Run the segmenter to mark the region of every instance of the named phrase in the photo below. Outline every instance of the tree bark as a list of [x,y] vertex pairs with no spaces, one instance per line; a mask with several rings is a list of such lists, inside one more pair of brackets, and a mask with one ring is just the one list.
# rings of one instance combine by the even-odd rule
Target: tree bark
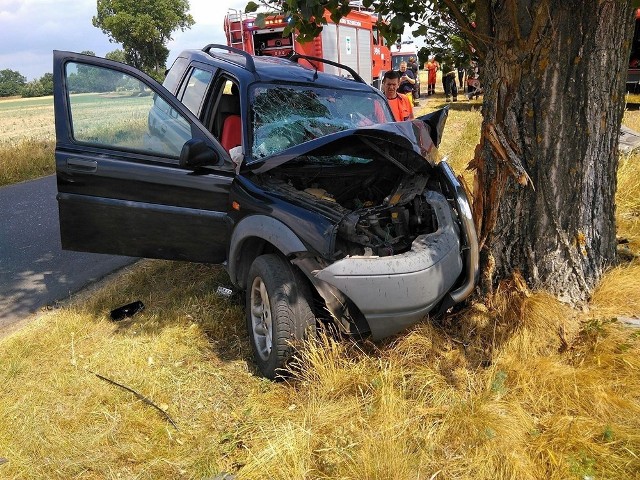
[[482,248],[483,290],[487,294],[501,281],[518,272],[531,288],[547,290],[573,304],[585,301],[605,270],[614,263],[616,254],[615,199],[619,130],[623,113],[626,76],[633,26],[631,0],[486,0],[488,8],[487,29],[495,40],[487,51],[481,76],[484,86],[482,137],[472,166],[475,170],[474,209]]

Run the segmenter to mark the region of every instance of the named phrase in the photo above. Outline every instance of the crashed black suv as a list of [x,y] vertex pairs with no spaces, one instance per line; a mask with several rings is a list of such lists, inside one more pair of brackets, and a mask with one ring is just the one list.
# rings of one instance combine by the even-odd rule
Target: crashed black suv
[[446,162],[439,160],[437,150],[448,110],[441,110],[414,121],[394,123],[385,98],[346,66],[340,66],[352,79],[319,72],[319,59],[256,57],[218,44],[182,53],[169,70],[163,87],[136,69],[114,61],[68,52],[54,51],[57,186],[62,246],[66,249],[135,256],[224,264],[232,283],[246,294],[246,322],[258,367],[263,375],[273,378],[289,358],[296,342],[313,332],[318,322],[333,322],[344,334],[377,339],[392,335],[419,321],[431,310],[448,307],[470,295],[477,280],[477,242],[466,194]]

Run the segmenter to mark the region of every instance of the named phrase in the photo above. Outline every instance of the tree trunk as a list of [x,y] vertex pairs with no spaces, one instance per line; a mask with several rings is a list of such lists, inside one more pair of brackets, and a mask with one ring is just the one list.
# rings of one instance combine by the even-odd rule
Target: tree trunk
[[518,272],[530,287],[545,289],[572,303],[584,302],[607,267],[614,263],[616,254],[615,199],[619,130],[623,113],[626,71],[633,28],[631,0],[493,0],[488,3],[488,28],[494,41],[488,50],[481,76],[485,88],[482,134],[475,161],[474,207],[482,249],[483,289],[488,293],[501,281]]

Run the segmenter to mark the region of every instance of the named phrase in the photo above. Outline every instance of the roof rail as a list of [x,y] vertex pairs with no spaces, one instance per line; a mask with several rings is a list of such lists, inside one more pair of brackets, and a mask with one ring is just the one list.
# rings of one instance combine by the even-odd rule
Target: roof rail
[[317,57],[309,56],[296,53],[289,57],[290,61],[298,63],[298,59],[304,59],[308,61],[314,61],[323,63],[331,65],[341,69],[347,70],[354,80],[360,83],[366,83],[355,70],[348,66],[329,60]]
[[[201,50],[206,53],[212,56],[216,55],[210,50],[225,50],[237,54],[242,55],[245,59],[246,63],[244,66],[246,69],[255,74],[256,72],[255,64],[252,55],[242,50],[237,48],[219,44],[208,44]],[[226,60],[230,60],[227,57]],[[237,65],[243,66],[239,64]]]

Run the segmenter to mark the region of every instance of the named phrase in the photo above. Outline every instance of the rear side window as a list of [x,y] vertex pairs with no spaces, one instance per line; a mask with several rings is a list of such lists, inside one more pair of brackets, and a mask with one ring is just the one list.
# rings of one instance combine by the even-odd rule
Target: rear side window
[[181,100],[184,105],[195,115],[199,117],[204,98],[209,89],[210,84],[213,76],[212,72],[193,67],[185,84],[184,91]]
[[182,57],[178,57],[173,64],[169,70],[165,79],[163,85],[166,89],[175,95],[177,91],[178,86],[183,75],[186,69],[188,62],[186,58]]

